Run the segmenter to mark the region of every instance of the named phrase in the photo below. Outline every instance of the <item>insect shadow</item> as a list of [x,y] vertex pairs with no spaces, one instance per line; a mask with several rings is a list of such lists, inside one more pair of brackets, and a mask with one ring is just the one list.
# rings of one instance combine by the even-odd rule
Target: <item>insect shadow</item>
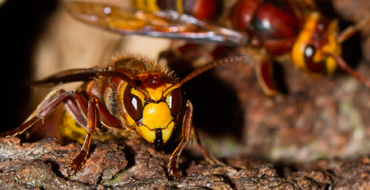
[[[193,125],[202,131],[205,131],[209,134],[216,137],[227,135],[231,136],[237,140],[242,140],[242,135],[244,119],[243,116],[244,112],[235,90],[223,80],[216,76],[214,70],[210,70],[190,81],[182,87],[184,91],[185,95],[184,97],[192,102],[194,106]],[[175,71],[177,77],[182,78],[194,70],[188,63],[179,61],[175,63],[169,62],[169,66]]]

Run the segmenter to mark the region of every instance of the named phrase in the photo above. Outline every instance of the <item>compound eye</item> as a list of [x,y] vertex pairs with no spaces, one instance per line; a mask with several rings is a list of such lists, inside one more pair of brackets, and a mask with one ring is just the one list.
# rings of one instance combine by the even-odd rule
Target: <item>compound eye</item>
[[132,87],[127,86],[124,93],[124,105],[126,109],[126,110],[133,120],[137,121],[141,119],[142,117],[142,111],[143,105],[142,107],[142,102],[139,97],[131,93],[131,91]]
[[182,98],[181,91],[180,89],[177,89],[172,92],[171,93],[167,98],[167,102],[173,116],[178,115],[180,111]]

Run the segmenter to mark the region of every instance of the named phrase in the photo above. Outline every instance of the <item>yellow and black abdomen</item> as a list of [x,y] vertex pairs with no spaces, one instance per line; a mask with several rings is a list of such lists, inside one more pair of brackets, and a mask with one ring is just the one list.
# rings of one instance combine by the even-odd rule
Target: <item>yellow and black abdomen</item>
[[79,126],[72,116],[66,111],[65,111],[63,115],[63,117],[61,123],[59,127],[59,131],[60,137],[58,138],[61,138],[63,143],[71,141],[78,142],[79,144],[83,144],[84,140],[85,137],[87,133],[85,128]]
[[[76,142],[80,144],[83,144],[87,133],[87,129],[76,122],[76,121],[71,115],[68,111],[64,111],[62,119],[58,129],[59,133],[58,132],[58,137],[62,142],[63,143],[72,142]],[[109,139],[121,139],[126,137],[123,132],[113,133],[112,130],[111,130],[103,131],[98,127],[92,137],[92,141],[98,141],[102,142]]]

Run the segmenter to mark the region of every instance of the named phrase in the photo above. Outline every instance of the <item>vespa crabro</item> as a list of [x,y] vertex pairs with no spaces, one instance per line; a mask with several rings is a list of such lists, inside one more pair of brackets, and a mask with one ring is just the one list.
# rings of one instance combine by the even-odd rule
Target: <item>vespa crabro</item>
[[[181,8],[174,11],[158,11],[152,12],[123,9],[110,5],[88,2],[71,2],[67,4],[67,9],[70,14],[77,19],[92,25],[121,34],[133,34],[178,39],[203,43],[209,42],[242,49],[250,45],[263,49],[264,58],[256,67],[260,82],[266,94],[272,95],[277,93],[272,80],[272,57],[285,53],[290,52],[292,56],[292,62],[296,64],[306,72],[315,77],[332,74],[337,66],[347,71],[354,77],[370,88],[370,83],[356,72],[352,70],[340,56],[341,51],[340,44],[363,25],[365,20],[339,34],[336,22],[322,18],[321,13],[313,12],[303,17],[305,22],[300,22],[297,9],[286,2],[257,0],[251,1],[240,0],[229,11],[232,16],[226,16],[224,22],[236,16],[236,21],[229,20],[230,28],[208,24],[208,16],[199,17],[195,14],[187,15]],[[57,105],[64,103],[68,112],[75,121],[87,131],[80,153],[73,161],[72,168],[77,169],[82,165],[88,154],[92,136],[96,131],[105,132],[106,128],[133,135],[137,134],[153,145],[159,147],[167,143],[176,136],[174,130],[181,129],[181,141],[172,154],[168,164],[168,172],[176,177],[180,175],[177,169],[178,157],[192,134],[200,146],[206,159],[213,164],[221,164],[217,159],[213,158],[200,140],[191,124],[193,108],[190,101],[182,102],[180,88],[184,83],[207,70],[217,66],[231,62],[245,61],[249,56],[240,51],[243,57],[231,57],[220,59],[217,54],[212,54],[214,61],[195,70],[182,80],[178,81],[168,68],[152,60],[147,60],[135,57],[126,57],[120,58],[103,68],[79,69],[64,71],[43,80],[38,81],[33,84],[48,84],[54,86],[61,83],[83,81],[83,85],[75,91],[68,92],[61,90],[51,92],[40,104],[35,111],[22,125],[15,129],[1,134],[0,137],[14,136],[19,135],[50,114]],[[217,11],[209,17],[217,16]],[[182,127],[176,127],[182,122]],[[240,24],[243,20],[248,22]]]
[[[202,73],[217,66],[247,60],[245,57],[233,57],[217,60],[197,69],[181,80],[177,78],[172,70],[165,64],[137,56],[130,55],[117,58],[103,68],[73,69],[60,72],[41,80],[32,82],[33,85],[43,85],[54,86],[74,82],[84,82],[81,86],[73,91],[66,91],[62,89],[51,91],[23,124],[12,130],[0,134],[0,137],[16,136],[22,134],[40,121],[42,121],[52,113],[58,105],[63,104],[66,110],[64,119],[73,119],[80,128],[84,128],[86,133],[81,150],[70,166],[75,171],[79,169],[87,158],[92,138],[96,134],[103,137],[112,135],[126,137],[141,137],[157,148],[161,147],[170,142],[181,139],[171,156],[168,165],[168,171],[170,175],[176,177],[180,176],[177,166],[179,157],[187,141],[193,136],[200,147],[206,159],[212,164],[224,165],[213,157],[201,141],[192,125],[193,107],[189,100],[183,101],[181,87],[188,81]],[[61,126],[65,127],[76,127],[74,126]]]
[[[287,1],[281,0],[277,1],[265,0],[238,0],[233,3],[213,0],[175,1],[157,0],[134,0],[137,10],[129,10],[105,4],[80,2],[72,2],[67,5],[68,13],[78,20],[111,31],[121,34],[132,34],[175,39],[184,39],[191,43],[189,48],[189,43],[175,43],[168,51],[177,56],[179,60],[183,59],[182,55],[185,51],[203,46],[209,42],[214,42],[207,55],[200,51],[189,61],[207,60],[203,63],[230,55],[247,55],[250,48],[259,50],[256,67],[257,78],[265,94],[274,96],[278,91],[274,79],[273,66],[277,57],[290,53],[290,61],[300,69],[314,78],[333,75],[338,67],[348,73],[369,88],[370,82],[351,68],[341,56],[341,43],[350,37],[364,26],[370,19],[366,18],[340,32],[337,20],[324,17],[320,12],[315,10],[316,4],[311,0],[299,1]],[[166,59],[167,54],[163,54],[162,58]],[[234,53],[228,55],[230,51]]]

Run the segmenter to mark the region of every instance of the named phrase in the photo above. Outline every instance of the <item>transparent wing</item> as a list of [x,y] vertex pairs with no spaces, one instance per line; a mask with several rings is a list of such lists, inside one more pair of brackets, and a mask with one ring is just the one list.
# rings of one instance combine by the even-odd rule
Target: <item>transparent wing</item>
[[110,31],[121,34],[129,34],[178,39],[182,39],[200,42],[215,42],[235,46],[244,45],[248,43],[248,37],[244,34],[225,28],[210,25],[204,22],[198,20],[188,15],[179,14],[173,11],[146,12],[138,10],[133,10],[125,9],[111,5],[101,3],[91,2],[74,1],[66,3],[66,9],[71,16],[80,21]]

